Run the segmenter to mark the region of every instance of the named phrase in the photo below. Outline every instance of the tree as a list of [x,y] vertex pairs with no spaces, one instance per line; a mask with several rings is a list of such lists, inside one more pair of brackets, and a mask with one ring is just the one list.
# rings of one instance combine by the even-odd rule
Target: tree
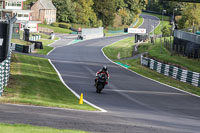
[[70,0],[54,0],[52,1],[54,5],[57,9],[57,20],[60,22],[75,23],[76,23],[76,17],[75,8],[75,4]]
[[124,8],[125,6],[124,0],[114,0],[116,9],[116,11],[120,11],[119,10]]
[[36,0],[27,0],[23,2],[23,8],[25,9],[29,9],[29,11],[31,7],[31,3],[34,3],[38,1]]
[[135,21],[135,19],[139,17],[139,13],[140,14],[142,9],[144,9],[147,3],[147,0],[124,0],[125,6],[126,11],[128,15],[127,16],[124,21],[125,21],[127,25],[129,25]]
[[77,22],[80,24],[85,24],[93,26],[99,26],[100,22],[97,19],[97,17],[92,7],[94,3],[93,0],[75,0],[76,4],[76,8],[75,9],[77,16]]
[[171,35],[171,31],[170,27],[165,26],[161,29],[162,35],[163,37],[167,37]]
[[171,1],[155,0],[148,0],[148,5],[147,3],[146,9],[149,10],[154,11],[160,13],[163,11],[161,10],[167,10],[168,15],[169,14],[173,14],[173,10],[176,8],[178,9],[177,12],[179,15],[181,10],[180,9],[184,7],[184,3],[175,1]]
[[97,18],[101,20],[102,20],[104,28],[105,27],[111,26],[113,25],[113,21],[115,17],[116,8],[115,1],[111,0],[95,0],[94,3],[94,4],[93,8],[96,14],[97,14]]
[[187,4],[183,10],[181,19],[178,22],[178,28],[181,29],[188,28],[192,26],[195,26],[200,25],[200,4]]

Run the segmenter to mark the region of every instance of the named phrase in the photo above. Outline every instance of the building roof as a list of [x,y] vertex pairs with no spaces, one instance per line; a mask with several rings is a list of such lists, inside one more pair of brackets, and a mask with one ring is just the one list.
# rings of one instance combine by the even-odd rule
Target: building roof
[[56,10],[55,6],[53,5],[52,0],[40,0],[40,2],[44,8],[45,9],[52,9]]

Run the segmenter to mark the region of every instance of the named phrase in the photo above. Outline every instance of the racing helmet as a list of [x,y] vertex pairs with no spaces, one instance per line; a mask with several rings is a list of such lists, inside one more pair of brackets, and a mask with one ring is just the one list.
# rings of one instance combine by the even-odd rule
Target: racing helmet
[[107,71],[107,66],[103,66],[102,71],[106,71],[105,72]]

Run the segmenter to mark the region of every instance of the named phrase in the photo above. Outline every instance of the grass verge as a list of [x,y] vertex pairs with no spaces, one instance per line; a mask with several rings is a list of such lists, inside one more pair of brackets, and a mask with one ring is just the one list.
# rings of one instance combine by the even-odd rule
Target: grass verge
[[119,57],[121,58],[130,57],[132,56],[132,52],[134,43],[133,44],[134,38],[135,37],[130,37],[125,39],[110,45],[103,49],[105,53],[109,58],[114,59],[118,59]]
[[41,41],[43,45],[43,49],[35,49],[35,53],[45,55],[54,48],[49,46],[48,45],[54,42],[60,38],[57,37],[53,40],[47,39],[43,39],[43,38],[40,40],[38,41]]
[[70,130],[58,129],[45,127],[35,126],[20,124],[0,124],[0,129],[1,133],[88,133],[88,132],[77,130]]
[[39,27],[43,27],[48,28],[54,30],[54,33],[61,33],[70,34],[73,32],[71,30],[63,28],[57,27],[52,26],[43,24],[39,24]]
[[[103,50],[106,55],[109,58],[114,61],[116,61],[130,66],[129,69],[137,73],[147,77],[155,80],[166,84],[183,90],[200,96],[200,88],[187,83],[181,82],[170,77],[162,75],[163,74],[157,73],[157,72],[146,67],[141,65],[140,63],[140,59],[121,60],[117,60],[116,57],[116,52],[113,51],[119,51],[118,48],[121,47],[121,49],[126,49],[127,46],[124,45],[124,42],[128,41],[126,40],[121,40],[120,42],[116,43],[115,44],[115,45],[112,44],[104,48]],[[170,60],[168,54],[166,51],[161,55],[160,56],[163,57],[159,59],[165,58],[169,60],[169,61],[174,59],[184,64],[186,62],[185,60],[189,60],[193,62],[187,63],[191,65],[191,66],[197,61],[193,61],[184,57],[180,57],[181,56],[175,57],[171,57]],[[149,46],[153,48],[150,50],[150,54],[159,56],[160,53],[160,46],[154,45],[156,46]],[[200,66],[199,63],[199,62],[195,65]],[[185,59],[183,60],[181,60],[181,58]],[[150,49],[148,48],[147,48],[148,50]],[[196,68],[196,66],[193,67]],[[164,51],[164,47],[163,50]],[[126,48],[123,48],[124,47]],[[199,70],[199,67],[198,68]]]
[[139,20],[135,26],[133,27],[135,28],[139,28],[137,27],[141,26],[142,22],[143,24],[144,19],[140,16],[139,15]]
[[110,37],[119,35],[126,34],[124,33],[106,33],[105,35],[106,37]]
[[57,74],[53,68],[50,64],[47,59],[24,55],[18,54],[13,54],[12,56],[11,71],[11,75],[10,79],[9,84],[5,89],[4,95],[0,98],[0,103],[18,103],[34,105],[47,106],[56,107],[69,108],[83,110],[96,110],[96,109],[84,103],[83,105],[79,105],[79,99],[72,94],[61,82]]
[[47,46],[43,46],[43,49],[37,49],[36,48],[35,53],[43,55],[47,55],[53,48],[54,47]]
[[11,42],[16,44],[27,45],[31,45],[32,43],[22,40],[18,39],[12,39]]
[[[148,56],[162,62],[177,66],[181,68],[200,73],[200,60],[196,59],[192,59],[185,57],[181,55],[175,55],[177,54],[171,55],[171,54],[168,50],[163,47],[163,44],[161,47],[161,45],[158,41],[155,45],[149,44],[151,43],[145,44],[143,44],[138,47],[140,53],[147,52],[148,52]],[[162,52],[162,53],[160,52],[161,50]]]

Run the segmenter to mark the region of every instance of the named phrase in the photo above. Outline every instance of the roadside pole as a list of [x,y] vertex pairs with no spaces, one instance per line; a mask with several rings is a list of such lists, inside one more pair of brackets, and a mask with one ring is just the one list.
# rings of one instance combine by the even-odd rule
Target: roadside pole
[[8,36],[7,43],[8,47],[6,48],[9,48],[5,50],[7,50],[7,57],[10,53],[11,47],[11,42],[13,29],[13,25],[17,20],[16,15],[13,17],[12,18],[6,14],[7,20],[9,25],[8,29],[9,33],[8,31]]

